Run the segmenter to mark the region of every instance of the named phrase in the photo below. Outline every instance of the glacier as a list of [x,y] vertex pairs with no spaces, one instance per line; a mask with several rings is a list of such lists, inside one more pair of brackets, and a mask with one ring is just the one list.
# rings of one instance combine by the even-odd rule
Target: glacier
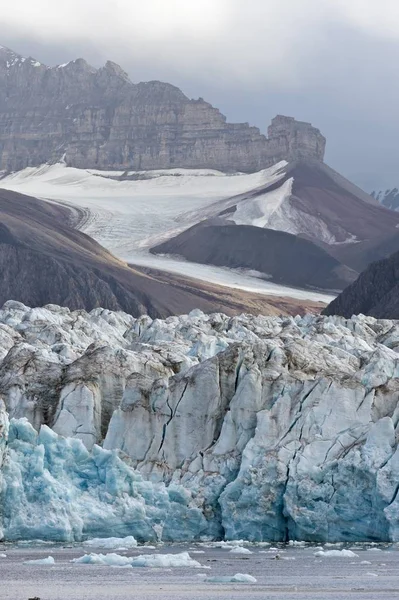
[[199,311],[163,320],[132,316],[98,308],[88,313],[51,305],[33,309],[9,300],[0,311],[0,534],[4,540],[39,539],[62,541],[134,536],[139,542],[210,540],[284,541],[303,540],[314,542],[399,541],[399,452],[398,447],[399,399],[399,323],[360,315],[349,318],[319,316],[288,317],[206,315]]

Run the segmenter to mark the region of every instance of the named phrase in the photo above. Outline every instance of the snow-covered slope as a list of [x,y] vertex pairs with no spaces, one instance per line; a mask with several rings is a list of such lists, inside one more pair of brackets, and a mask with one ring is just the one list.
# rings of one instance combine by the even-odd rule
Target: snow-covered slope
[[[135,172],[113,172],[89,171],[67,167],[63,164],[47,165],[37,168],[28,168],[10,175],[1,180],[1,186],[10,189],[42,198],[63,201],[87,210],[86,217],[80,226],[84,232],[93,237],[123,260],[134,260],[137,249],[149,247],[164,236],[170,236],[176,230],[187,227],[194,222],[180,217],[193,209],[203,213],[207,206],[218,200],[246,192],[277,179],[279,170],[286,162],[254,174],[227,175],[218,171],[173,169],[169,171]],[[132,179],[118,180],[122,176]]]
[[[347,248],[366,240],[385,238],[396,233],[399,225],[399,215],[384,209],[372,198],[351,184],[321,162],[298,162],[289,164],[283,161],[270,168],[253,174],[227,174],[212,170],[190,170],[180,169],[134,172],[81,170],[58,164],[26,169],[6,176],[0,182],[3,187],[35,196],[69,204],[76,212],[77,226],[123,260],[139,265],[196,277],[211,282],[258,292],[291,295],[296,293],[250,275],[250,271],[260,269],[247,266],[247,274],[233,273],[218,266],[205,265],[201,267],[176,256],[151,255],[148,250],[173,237],[197,223],[215,216],[221,216],[239,225],[278,230],[293,234],[323,245],[339,261],[346,265],[343,246]],[[307,298],[314,299],[311,292],[305,292]],[[330,300],[319,296],[319,300]]]
[[[399,414],[399,323],[360,316],[347,320],[337,317],[277,318],[194,313],[161,321],[97,309],[88,314],[52,306],[35,310],[9,301],[0,312],[2,360],[0,367],[0,391],[12,419],[1,481],[2,525],[6,538],[78,539],[83,536],[133,535],[141,540],[160,538],[162,530],[164,539],[197,539],[202,536],[272,540],[399,540],[397,486],[399,471],[398,428]],[[2,410],[0,449],[4,449],[7,417]]]
[[379,237],[395,231],[395,227],[399,222],[398,216],[381,207],[374,198],[358,188],[323,163],[314,161],[298,161],[281,166],[274,180],[267,182],[262,186],[248,192],[216,202],[205,210],[207,217],[226,216],[238,224],[265,227],[303,236],[318,243],[323,243],[331,246],[354,243]]
[[175,235],[207,216],[207,210],[223,199],[245,193],[276,181],[282,176],[281,170],[287,163],[281,162],[273,167],[253,174],[243,174],[227,175],[218,171],[177,169],[145,172],[130,172],[82,170],[68,167],[64,164],[46,165],[39,168],[30,168],[11,174],[0,180],[1,187],[42,198],[65,203],[75,211],[77,227],[92,237],[118,257],[131,263],[196,278],[207,282],[252,292],[319,301],[329,303],[333,296],[315,292],[293,289],[260,279],[249,272],[241,272],[213,266],[193,264],[175,257],[151,255],[147,250],[158,243]]

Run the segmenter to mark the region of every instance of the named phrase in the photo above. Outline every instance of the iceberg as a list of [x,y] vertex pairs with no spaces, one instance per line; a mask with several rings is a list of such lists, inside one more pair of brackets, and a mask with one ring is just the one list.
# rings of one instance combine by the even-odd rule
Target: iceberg
[[48,558],[30,560],[24,561],[23,565],[24,564],[29,565],[40,565],[51,566],[55,564],[55,559],[51,556],[46,557]]
[[163,554],[141,555],[134,557],[128,557],[119,555],[115,553],[110,553],[105,555],[92,553],[72,560],[75,564],[87,564],[120,567],[138,567],[161,568],[191,567],[198,568],[204,568],[199,562],[192,559],[188,552],[173,554]]

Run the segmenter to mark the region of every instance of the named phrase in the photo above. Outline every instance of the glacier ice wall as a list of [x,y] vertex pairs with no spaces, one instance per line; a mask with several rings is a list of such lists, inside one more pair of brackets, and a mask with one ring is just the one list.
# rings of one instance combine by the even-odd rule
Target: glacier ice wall
[[24,419],[11,420],[8,443],[8,455],[3,466],[3,480],[1,492],[2,518],[5,540],[40,539],[58,541],[72,541],[92,537],[107,537],[111,532],[120,537],[132,535],[139,541],[175,540],[187,540],[196,539],[207,533],[207,523],[201,511],[194,504],[189,491],[176,485],[153,484],[143,479],[139,472],[121,460],[114,451],[107,451],[95,445],[90,453],[79,439],[63,438],[43,424],[39,433]]
[[[267,540],[303,539],[316,541],[399,540],[399,456],[397,448],[399,412],[399,323],[360,316],[351,318],[312,316],[291,318],[209,315],[194,311],[188,315],[156,321],[98,309],[88,313],[52,306],[34,310],[10,301],[0,311],[0,392],[12,420],[2,475],[3,530],[7,538],[79,539],[86,536],[133,535],[141,540],[153,540],[162,528],[164,539],[196,539],[202,536]],[[0,460],[6,444],[0,437]]]

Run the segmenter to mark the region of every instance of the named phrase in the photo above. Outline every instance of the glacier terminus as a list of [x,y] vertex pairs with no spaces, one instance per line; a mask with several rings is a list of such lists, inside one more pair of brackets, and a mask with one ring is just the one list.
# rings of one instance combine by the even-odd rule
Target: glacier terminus
[[134,536],[139,542],[221,540],[275,541],[304,540],[314,542],[399,541],[399,453],[397,441],[399,414],[399,323],[360,315],[347,319],[329,316],[284,317],[207,315],[197,310],[187,315],[160,320],[97,309],[87,313],[51,305],[33,309],[9,300],[0,311],[0,468],[1,538],[7,541],[24,540],[81,541],[91,537]]

